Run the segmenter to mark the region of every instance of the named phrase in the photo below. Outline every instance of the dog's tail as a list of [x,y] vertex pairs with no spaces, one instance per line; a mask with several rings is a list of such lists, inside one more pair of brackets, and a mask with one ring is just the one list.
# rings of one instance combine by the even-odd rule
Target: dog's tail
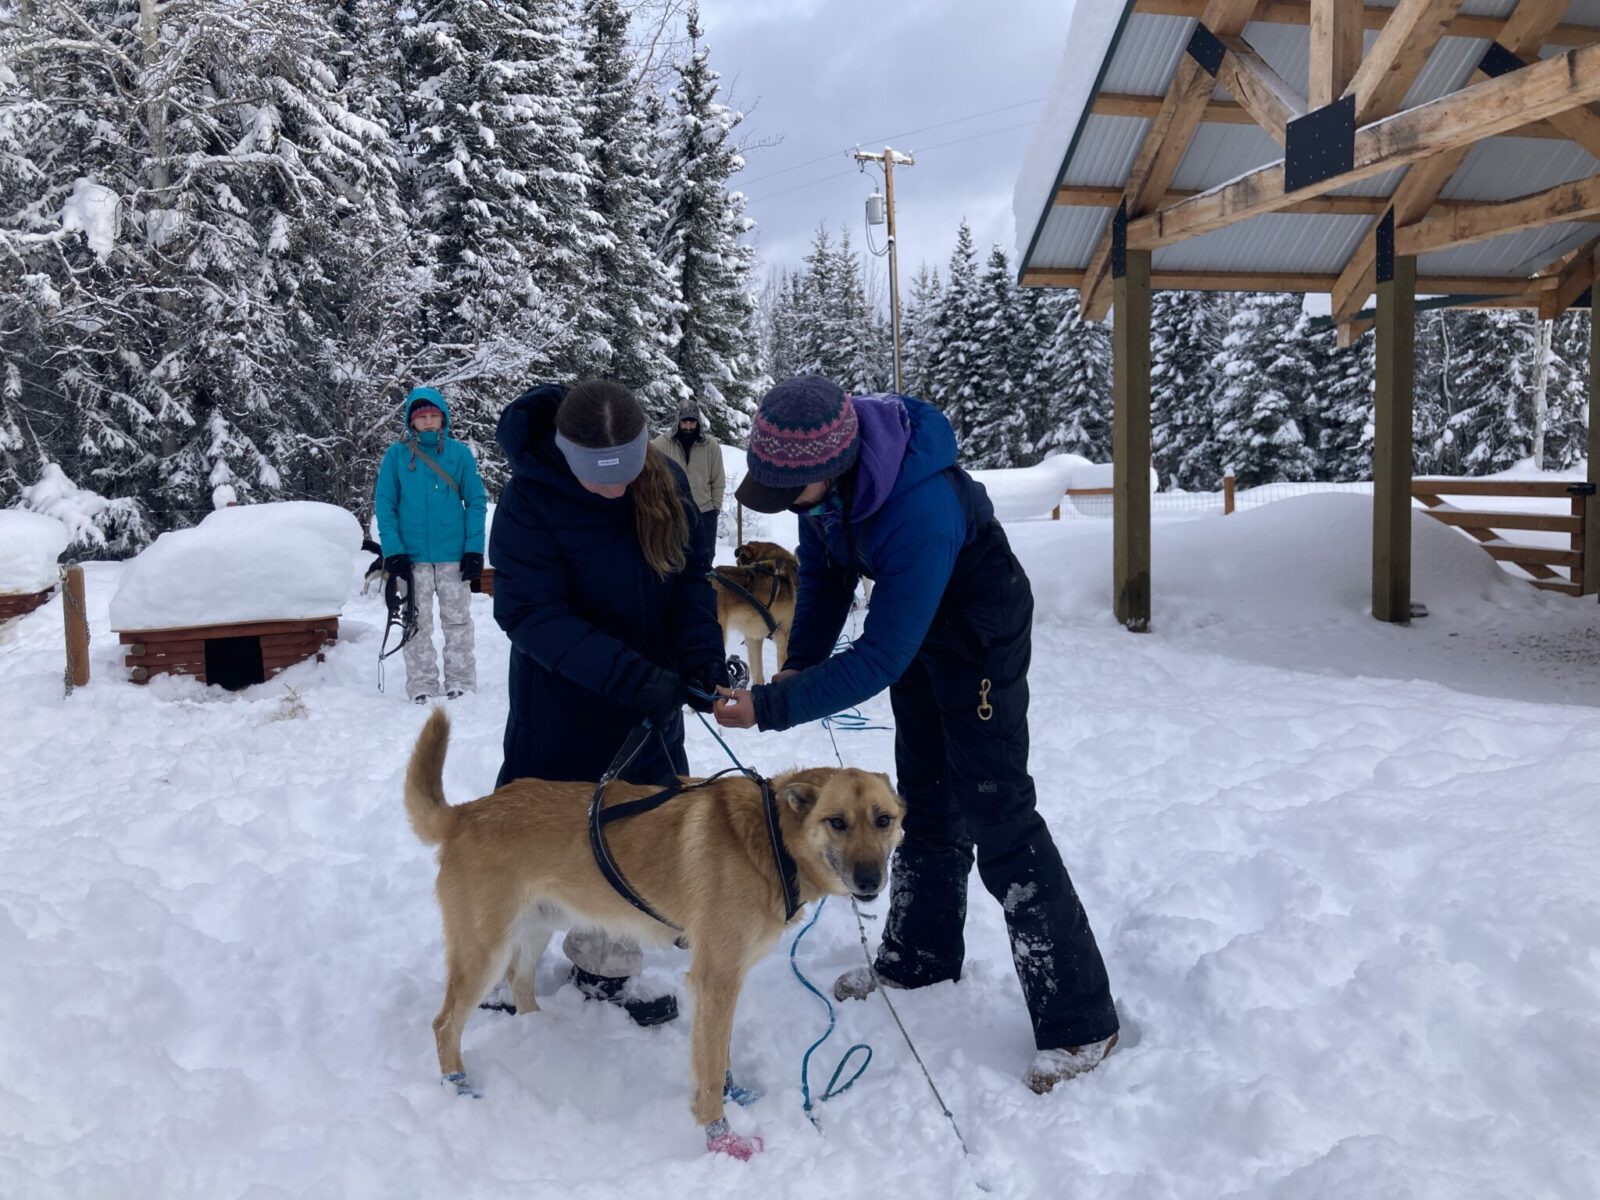
[[408,766],[404,786],[405,805],[412,828],[421,841],[427,844],[438,844],[446,838],[455,816],[444,794],[442,775],[449,737],[449,720],[442,708],[435,708],[424,727],[413,750]]

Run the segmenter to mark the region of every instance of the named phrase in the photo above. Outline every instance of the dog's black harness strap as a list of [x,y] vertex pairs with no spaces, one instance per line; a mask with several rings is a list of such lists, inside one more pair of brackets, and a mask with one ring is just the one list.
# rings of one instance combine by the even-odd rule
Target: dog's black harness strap
[[797,865],[783,843],[777,808],[777,802],[772,793],[770,781],[760,777],[759,782],[769,836],[784,898],[785,914],[785,924],[792,919],[801,907],[798,894]]
[[659,794],[619,806],[612,814],[606,814],[602,807],[606,788],[633,760],[654,731],[653,722],[647,719],[633,730],[598,783],[592,797],[588,820],[591,849],[598,868],[608,883],[636,908],[654,920],[681,933],[683,928],[658,913],[631,887],[611,856],[603,834],[603,824],[619,815],[631,815],[620,810],[646,811],[663,803],[681,790],[675,786]]
[[[714,570],[708,573],[709,578],[738,593],[753,606],[766,624],[769,635],[775,634],[779,624],[771,613],[769,604],[765,604],[747,589],[721,572]],[[778,580],[774,571],[774,585],[772,599],[769,603],[776,601],[778,592]]]

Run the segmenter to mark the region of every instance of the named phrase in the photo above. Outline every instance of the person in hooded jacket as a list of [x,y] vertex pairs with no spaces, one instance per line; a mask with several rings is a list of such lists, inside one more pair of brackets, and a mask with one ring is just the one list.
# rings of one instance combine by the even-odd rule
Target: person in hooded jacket
[[[419,705],[442,693],[452,700],[476,688],[470,585],[482,574],[487,497],[475,459],[467,446],[449,436],[449,406],[435,387],[413,387],[403,408],[404,438],[387,449],[378,471],[375,505],[384,570],[407,581],[416,604],[417,632],[404,646],[408,695]],[[437,597],[444,636],[443,689],[433,639],[433,604]]]
[[[1028,766],[1027,706],[1033,602],[1029,580],[1011,550],[984,488],[958,467],[956,439],[946,417],[922,401],[895,395],[850,397],[824,377],[804,376],[776,385],[759,405],[747,450],[748,473],[736,491],[740,502],[757,512],[800,514],[799,584],[787,661],[771,683],[731,695],[715,712],[723,726],[782,730],[850,708],[888,687],[895,720],[898,785],[908,810],[892,873],[890,909],[874,968],[877,980],[894,987],[916,987],[960,978],[968,880],[975,859],[985,888],[1001,903],[1037,1047],[1025,1081],[1040,1093],[1099,1064],[1115,1043],[1119,1025],[1102,956],[1053,839],[1039,812]],[[862,635],[843,653],[833,654],[859,579],[875,581]],[[874,972],[858,967],[835,982],[838,999],[861,998],[875,987]]]
[[[728,679],[714,593],[707,578],[712,556],[688,482],[680,468],[651,446],[644,410],[628,389],[612,381],[590,380],[566,389],[551,384],[531,389],[503,411],[496,434],[513,473],[500,499],[490,537],[490,559],[495,571],[494,617],[510,638],[509,707],[498,787],[518,778],[598,780],[637,724],[651,717],[656,731],[621,777],[628,783],[666,785],[689,771],[684,749],[683,704],[710,711],[707,700],[690,698],[689,687],[708,697]],[[579,930],[568,934],[563,948],[573,963],[572,979],[588,997],[618,1003],[641,1025],[659,1024],[678,1015],[675,996],[646,994],[636,981],[643,956],[637,942]]]
[[675,428],[657,437],[652,444],[681,467],[689,481],[700,520],[705,526],[707,538],[715,557],[719,520],[726,489],[726,478],[720,442],[705,430],[699,406],[692,400],[685,400],[678,407]]

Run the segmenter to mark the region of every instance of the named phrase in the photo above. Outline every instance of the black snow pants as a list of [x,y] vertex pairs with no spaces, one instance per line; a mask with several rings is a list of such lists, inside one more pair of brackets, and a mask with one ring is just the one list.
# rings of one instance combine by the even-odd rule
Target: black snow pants
[[1034,783],[1028,772],[1028,686],[1033,608],[1031,586],[998,523],[990,523],[963,552],[930,632],[911,667],[891,689],[899,788],[906,801],[905,836],[893,864],[890,911],[875,967],[887,980],[912,987],[959,978],[963,962],[967,885],[975,857],[982,883],[1004,909],[1015,964],[1039,1048],[1077,1047],[1107,1038],[1118,1029],[1107,972],[1084,910],[1037,805]]

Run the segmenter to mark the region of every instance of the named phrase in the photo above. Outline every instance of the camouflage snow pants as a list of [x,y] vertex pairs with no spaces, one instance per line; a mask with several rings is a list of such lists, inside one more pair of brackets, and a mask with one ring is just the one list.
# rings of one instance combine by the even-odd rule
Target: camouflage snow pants
[[[412,576],[417,618],[417,632],[404,648],[408,696],[436,696],[448,691],[475,691],[474,628],[471,613],[470,585],[462,579],[459,563],[413,563]],[[433,607],[437,596],[444,635],[444,676],[442,689],[433,637]]]

